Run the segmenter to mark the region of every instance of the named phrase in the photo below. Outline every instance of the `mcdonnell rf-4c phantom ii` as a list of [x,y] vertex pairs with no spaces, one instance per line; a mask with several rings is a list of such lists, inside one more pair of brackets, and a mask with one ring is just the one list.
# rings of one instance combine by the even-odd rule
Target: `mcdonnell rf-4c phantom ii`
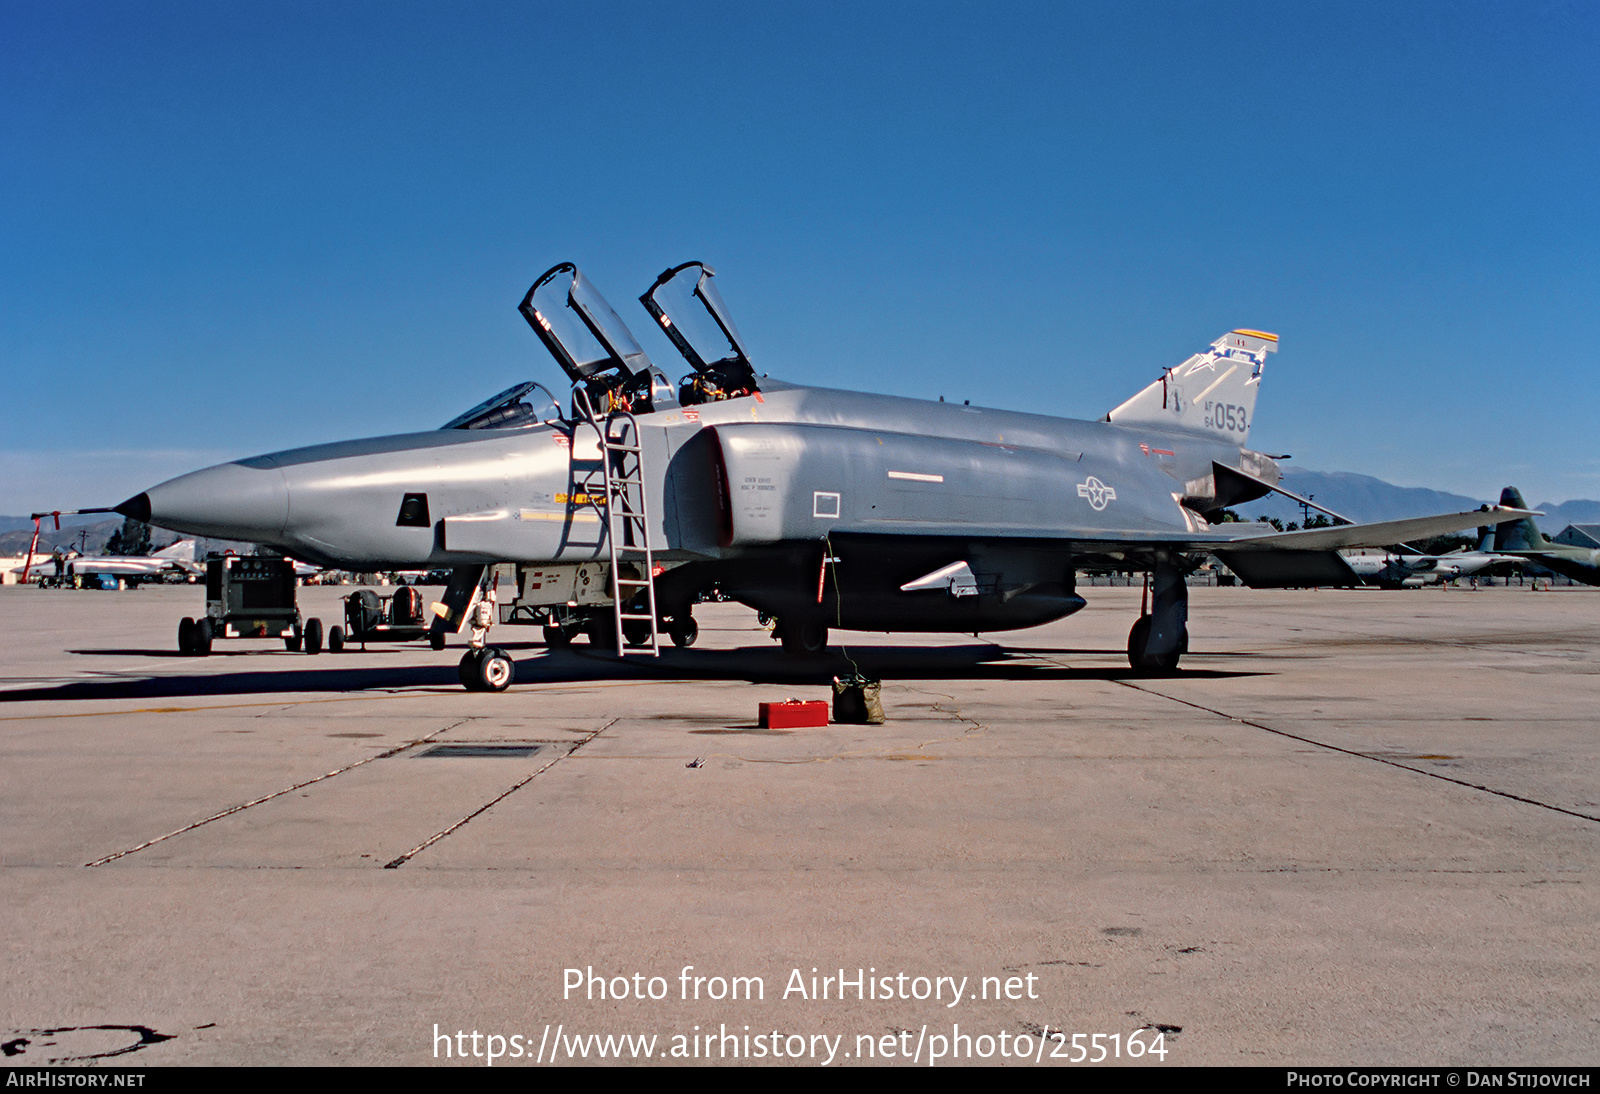
[[1096,421],[800,386],[759,375],[704,263],[690,262],[665,271],[640,301],[692,369],[676,387],[649,358],[620,318],[572,263],[558,264],[535,281],[519,309],[573,383],[567,407],[532,381],[513,387],[434,430],[306,447],[221,464],[162,483],[116,507],[122,515],[191,534],[257,542],[326,566],[362,571],[448,567],[453,574],[431,623],[435,638],[473,626],[460,677],[469,688],[503,689],[512,679],[512,661],[483,637],[495,616],[541,624],[552,647],[581,634],[621,652],[657,653],[663,631],[681,646],[694,641],[693,603],[713,588],[775,618],[784,649],[799,656],[823,651],[831,629],[974,632],[1043,625],[1085,607],[1074,581],[1079,567],[1149,573],[1149,606],[1131,627],[1127,656],[1137,672],[1171,673],[1188,647],[1186,574],[1215,553],[1252,584],[1313,584],[1341,548],[1385,545],[1523,515],[1507,509],[1282,533],[1264,525],[1214,522],[1225,508],[1280,490],[1276,459],[1246,448],[1263,369],[1279,338],[1263,331],[1232,330]]

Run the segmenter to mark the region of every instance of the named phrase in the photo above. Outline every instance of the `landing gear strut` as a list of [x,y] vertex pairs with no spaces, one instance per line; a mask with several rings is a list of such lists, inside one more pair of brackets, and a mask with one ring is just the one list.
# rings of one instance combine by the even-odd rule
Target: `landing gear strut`
[[513,681],[515,669],[510,655],[504,649],[487,645],[488,633],[497,620],[497,581],[486,584],[481,567],[478,572],[477,599],[466,613],[466,620],[471,630],[469,645],[458,666],[458,679],[468,691],[505,691]]
[[1183,568],[1174,560],[1164,557],[1159,559],[1152,572],[1151,587],[1151,610],[1136,621],[1129,634],[1128,647],[1129,663],[1136,673],[1148,675],[1171,675],[1177,671],[1179,660],[1188,649],[1187,616],[1187,590]]

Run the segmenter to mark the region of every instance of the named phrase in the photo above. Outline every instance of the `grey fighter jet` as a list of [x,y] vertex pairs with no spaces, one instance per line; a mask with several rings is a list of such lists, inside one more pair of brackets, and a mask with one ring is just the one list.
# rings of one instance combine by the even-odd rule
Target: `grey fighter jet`
[[132,585],[140,581],[158,581],[171,574],[192,578],[204,575],[204,564],[195,560],[196,542],[192,539],[185,539],[145,556],[101,555],[76,555],[66,559],[66,570],[70,577],[108,576]]
[[[1559,574],[1590,585],[1600,585],[1600,550],[1554,542],[1544,535],[1530,515],[1502,522],[1496,526],[1494,546],[1496,551],[1521,558]],[[1501,506],[1525,510],[1524,502],[1517,487],[1506,487],[1501,494]]]
[[831,629],[972,632],[1037,626],[1082,609],[1075,571],[1096,566],[1151,574],[1149,607],[1132,626],[1127,655],[1137,672],[1173,672],[1188,644],[1186,574],[1213,553],[1260,582],[1336,564],[1338,548],[1388,544],[1490,522],[1482,512],[1282,533],[1264,525],[1212,522],[1223,509],[1277,490],[1278,463],[1246,447],[1263,369],[1279,339],[1259,330],[1230,330],[1096,422],[798,385],[759,375],[705,265],[691,262],[666,270],[640,301],[693,370],[675,388],[576,266],[563,262],[536,280],[519,309],[573,384],[567,406],[528,381],[433,430],[302,448],[234,461],[169,480],[117,506],[123,515],[192,534],[259,542],[326,566],[363,571],[450,567],[453,576],[432,625],[441,633],[473,626],[474,644],[460,666],[468,687],[505,687],[511,661],[482,638],[497,603],[501,619],[541,623],[552,646],[585,632],[597,644],[654,653],[663,631],[681,646],[694,641],[693,603],[711,589],[774,616],[784,649],[801,656],[823,651]]

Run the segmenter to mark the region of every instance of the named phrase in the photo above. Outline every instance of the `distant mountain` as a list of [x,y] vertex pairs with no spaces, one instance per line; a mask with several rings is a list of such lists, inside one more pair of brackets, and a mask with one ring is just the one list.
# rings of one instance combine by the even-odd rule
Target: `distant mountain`
[[[1294,468],[1285,470],[1282,487],[1305,496],[1357,522],[1367,523],[1472,509],[1493,499],[1475,498],[1424,488],[1400,487],[1371,476],[1345,472],[1323,472]],[[1302,507],[1282,496],[1274,495],[1235,507],[1241,517],[1251,519],[1263,515],[1287,521],[1303,521]]]
[[[68,518],[63,517],[61,530],[56,532],[52,521],[47,518],[41,525],[39,544],[37,550],[42,553],[49,552],[58,546],[80,548],[91,555],[102,552],[108,540],[122,526],[123,520],[120,516],[109,519],[100,516],[93,519],[79,518],[77,523],[69,524]],[[0,532],[0,556],[18,556],[27,551],[33,535],[33,523],[31,519],[21,519],[21,527],[16,527],[17,518],[1,518],[12,530]]]
[[[102,523],[109,519],[120,522],[121,518],[104,514],[87,514],[83,515],[63,514],[60,519],[63,532],[69,528],[80,528],[85,525],[93,525]],[[10,516],[0,515],[0,533],[22,530],[27,530],[31,536],[33,525],[32,517]],[[53,521],[46,517],[43,528],[54,529]]]
[[1532,507],[1542,511],[1547,515],[1539,519],[1541,527],[1552,536],[1570,524],[1587,524],[1600,523],[1600,501],[1586,500],[1573,500],[1561,504],[1545,503],[1536,504]]

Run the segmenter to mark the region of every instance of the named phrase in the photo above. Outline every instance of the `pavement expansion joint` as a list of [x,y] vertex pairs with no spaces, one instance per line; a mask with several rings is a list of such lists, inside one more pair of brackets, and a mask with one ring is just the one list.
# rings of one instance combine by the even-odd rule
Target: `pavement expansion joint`
[[418,854],[444,839],[513,794],[564,758],[571,755],[599,736],[620,719],[614,717],[577,742],[569,749],[551,757],[548,761],[501,793],[448,827],[438,832],[403,854],[384,864],[383,869],[397,869],[403,866]]
[[1233,722],[1329,751],[1382,764],[1434,779],[1600,824],[1600,816],[1594,815],[1487,786],[1416,767],[1387,758],[1380,754],[1358,751],[1272,727],[1256,721],[1221,711],[1124,680],[1115,680],[1119,685],[1224,718]]
[[436,730],[420,739],[407,742],[356,762],[227,809],[140,844],[87,863],[86,867],[96,867],[104,865],[221,819],[379,760],[392,757],[473,720],[467,717]]

